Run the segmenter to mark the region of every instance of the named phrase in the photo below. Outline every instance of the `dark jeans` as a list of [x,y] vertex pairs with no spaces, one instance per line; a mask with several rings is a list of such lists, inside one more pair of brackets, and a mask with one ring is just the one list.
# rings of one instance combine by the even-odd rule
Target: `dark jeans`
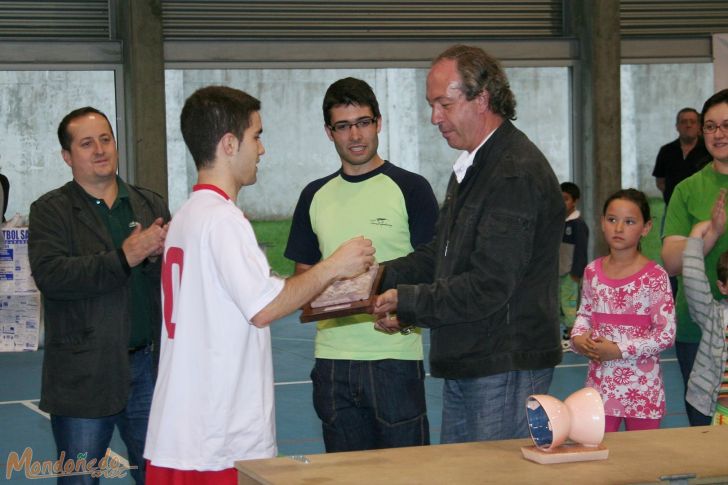
[[444,379],[443,394],[441,440],[442,444],[522,438],[530,436],[527,419],[526,404],[528,396],[535,394],[547,394],[552,379],[554,368],[536,370],[510,371],[485,377],[461,379]]
[[[81,418],[51,415],[51,423],[59,457],[65,451],[65,460],[76,460],[84,457],[87,463],[92,459],[101,460],[105,455],[113,434],[114,427],[118,426],[122,439],[127,447],[130,467],[138,467],[130,471],[137,484],[144,484],[144,462],[143,455],[149,414],[154,387],[152,352],[151,346],[130,355],[131,388],[126,408],[118,414],[96,418]],[[95,478],[88,474],[65,476],[58,479],[58,484],[99,484],[99,478]]]
[[313,385],[313,404],[318,416],[322,420],[323,436],[327,452],[350,451],[424,445],[430,444],[424,389],[424,367],[422,361],[392,360],[367,361],[317,359],[311,374]]
[[[686,391],[689,378],[697,352],[699,343],[676,342],[675,345],[676,354],[684,384],[684,388]],[[687,416],[691,426],[707,426],[711,424],[712,420],[712,416],[707,416],[701,413],[686,401],[684,401]]]

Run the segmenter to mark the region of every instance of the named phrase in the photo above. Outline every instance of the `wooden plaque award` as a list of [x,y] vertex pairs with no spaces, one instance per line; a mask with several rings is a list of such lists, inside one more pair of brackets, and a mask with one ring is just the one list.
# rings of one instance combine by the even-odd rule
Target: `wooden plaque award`
[[384,267],[376,263],[370,267],[368,271],[354,278],[336,281],[327,288],[316,298],[304,306],[300,318],[301,323],[341,317],[371,312],[374,304],[374,298],[379,288],[384,271]]

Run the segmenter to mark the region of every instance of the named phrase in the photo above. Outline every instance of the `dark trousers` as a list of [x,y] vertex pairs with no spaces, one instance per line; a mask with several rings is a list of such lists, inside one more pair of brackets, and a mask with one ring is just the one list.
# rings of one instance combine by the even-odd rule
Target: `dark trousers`
[[[51,415],[51,425],[59,456],[64,452],[65,460],[74,460],[85,459],[86,463],[94,458],[96,463],[104,457],[113,434],[114,428],[118,426],[122,439],[127,447],[132,476],[137,484],[144,484],[144,463],[143,454],[150,408],[154,387],[152,348],[149,346],[130,355],[131,388],[126,408],[118,414],[96,418],[82,418]],[[74,484],[99,484],[99,477],[88,474],[61,476],[57,483],[67,485]]]
[[424,388],[425,371],[422,361],[396,360],[392,359],[368,361],[317,359],[311,374],[313,385],[313,405],[322,423],[324,441],[327,452],[351,451],[423,445],[430,443]]
[[521,438],[530,436],[525,403],[531,394],[547,394],[554,372],[553,368],[535,370],[509,371],[484,377],[456,379],[445,379],[443,390],[442,424],[441,439],[442,444]]

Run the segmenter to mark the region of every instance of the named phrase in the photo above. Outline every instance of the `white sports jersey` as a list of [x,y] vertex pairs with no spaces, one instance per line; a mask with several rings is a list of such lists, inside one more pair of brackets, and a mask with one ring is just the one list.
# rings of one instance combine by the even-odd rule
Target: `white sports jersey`
[[189,199],[173,217],[166,240],[162,279],[163,324],[160,365],[150,415],[144,456],[157,466],[185,470],[211,471],[232,468],[235,460],[272,457],[276,455],[274,398],[270,330],[253,326],[249,321],[279,294],[285,284],[282,279],[271,276],[268,262],[258,245],[252,227],[241,212],[222,190],[210,185],[197,185]]

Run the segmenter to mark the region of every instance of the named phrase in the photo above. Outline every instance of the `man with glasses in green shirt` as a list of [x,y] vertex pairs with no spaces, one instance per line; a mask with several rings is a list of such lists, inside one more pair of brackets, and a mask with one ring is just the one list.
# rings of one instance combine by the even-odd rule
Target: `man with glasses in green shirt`
[[[118,156],[115,139],[108,118],[94,107],[76,109],[64,117],[58,129],[62,157],[71,169],[73,180],[39,198],[31,206],[29,228],[29,256],[33,277],[44,298],[45,320],[45,341],[40,408],[49,413],[59,458],[65,463],[83,456],[89,465],[103,458],[116,425],[127,447],[132,475],[137,483],[144,483],[142,456],[155,375],[154,349],[158,344],[161,321],[160,288],[160,262],[170,214],[160,194],[125,183],[117,174]],[[58,478],[60,483],[98,483],[98,478],[83,474]]]

